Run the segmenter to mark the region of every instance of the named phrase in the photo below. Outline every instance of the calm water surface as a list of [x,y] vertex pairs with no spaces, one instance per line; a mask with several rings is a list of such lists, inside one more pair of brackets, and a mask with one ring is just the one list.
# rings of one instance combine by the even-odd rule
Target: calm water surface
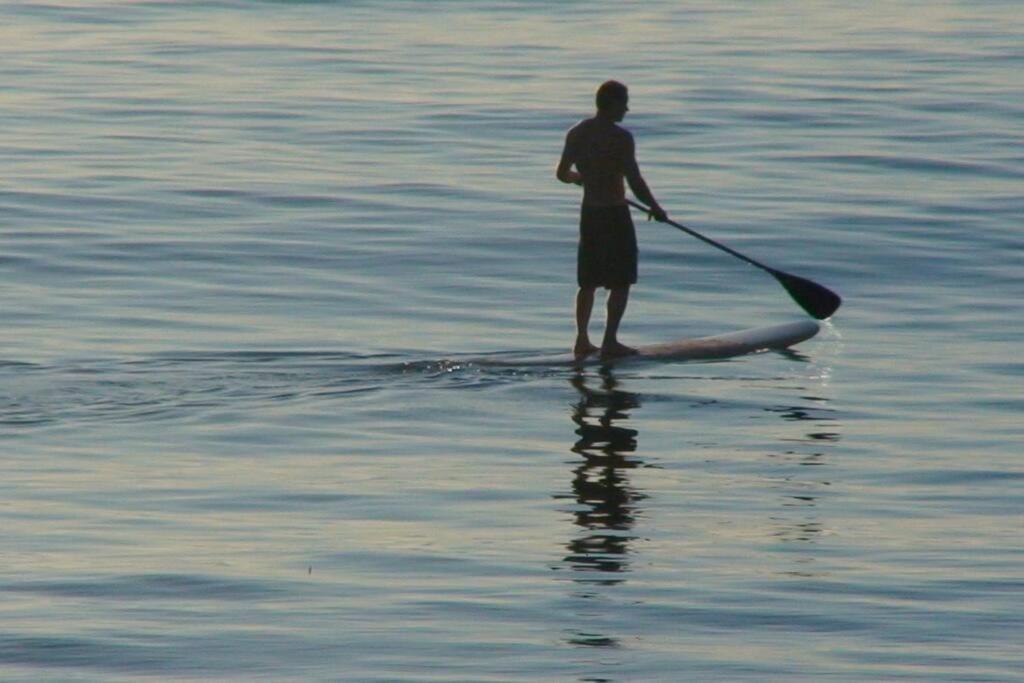
[[[5,324],[0,328],[0,552],[0,679],[7,681],[1024,681],[1024,462],[1021,458],[1022,142],[1022,16],[1015,2],[644,2],[449,2],[17,2],[0,6],[0,270]],[[612,76],[631,85],[631,127],[649,183],[672,216],[772,265],[826,283],[847,300],[819,337],[794,350],[711,363],[635,363],[609,370],[507,365],[508,354],[561,351],[570,344],[577,192],[552,178],[565,129],[590,112],[593,87]],[[800,312],[770,277],[664,226],[639,221],[642,271],[622,333],[628,343],[652,342],[799,319]]]

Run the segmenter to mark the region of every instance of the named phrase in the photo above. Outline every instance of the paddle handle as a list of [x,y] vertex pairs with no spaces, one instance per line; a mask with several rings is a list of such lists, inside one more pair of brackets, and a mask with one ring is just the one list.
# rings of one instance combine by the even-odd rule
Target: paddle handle
[[[749,264],[775,275],[778,271],[759,262],[727,246],[688,227],[666,218],[666,223],[723,251]],[[649,208],[637,202],[626,199],[629,205],[646,213],[651,213]]]

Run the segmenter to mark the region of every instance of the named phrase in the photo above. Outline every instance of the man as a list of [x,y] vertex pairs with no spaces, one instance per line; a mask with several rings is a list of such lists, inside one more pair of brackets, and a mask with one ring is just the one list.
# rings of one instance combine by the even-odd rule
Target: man
[[[568,132],[556,175],[561,182],[583,185],[577,267],[576,324],[577,334],[573,352],[578,359],[599,351],[602,359],[634,354],[636,350],[619,343],[617,336],[619,325],[627,305],[630,287],[637,282],[637,247],[634,227],[625,195],[624,179],[638,199],[650,208],[650,216],[662,222],[668,217],[654,198],[641,174],[636,160],[634,140],[631,133],[617,125],[628,111],[628,92],[624,84],[608,80],[598,88],[596,95],[597,112],[594,117],[581,121]],[[589,341],[588,327],[597,287],[608,288],[606,325],[600,350]]]

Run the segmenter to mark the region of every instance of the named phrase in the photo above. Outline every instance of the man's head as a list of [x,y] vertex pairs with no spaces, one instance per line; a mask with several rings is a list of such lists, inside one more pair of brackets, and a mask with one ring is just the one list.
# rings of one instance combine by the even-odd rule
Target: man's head
[[610,80],[601,84],[596,93],[596,103],[598,112],[611,118],[615,121],[621,121],[628,109],[628,91],[625,85],[617,81]]

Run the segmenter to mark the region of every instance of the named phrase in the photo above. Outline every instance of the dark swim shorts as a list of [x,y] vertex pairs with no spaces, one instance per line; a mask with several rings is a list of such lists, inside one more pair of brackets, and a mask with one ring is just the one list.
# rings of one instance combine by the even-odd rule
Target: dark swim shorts
[[577,280],[580,287],[596,287],[617,288],[635,284],[637,280],[637,268],[638,252],[634,225],[628,206],[584,206],[580,210],[580,233],[577,268]]

